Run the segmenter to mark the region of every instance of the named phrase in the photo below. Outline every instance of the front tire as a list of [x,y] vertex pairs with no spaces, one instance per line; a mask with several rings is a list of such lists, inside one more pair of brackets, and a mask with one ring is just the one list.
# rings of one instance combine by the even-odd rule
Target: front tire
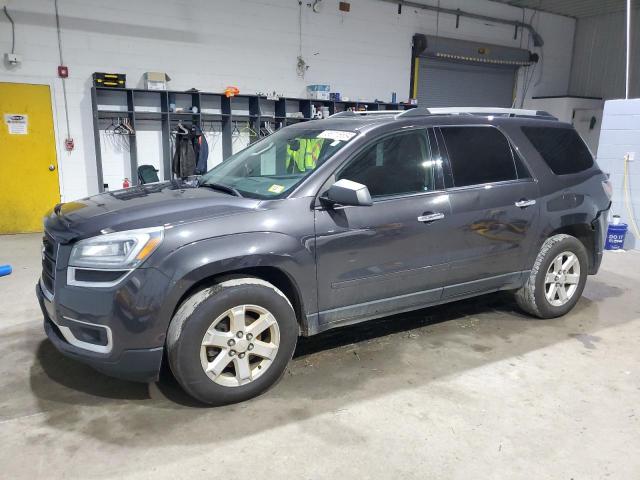
[[559,317],[569,312],[575,305],[582,294],[586,281],[588,266],[588,259],[587,252],[584,246],[577,238],[564,234],[558,234],[547,239],[543,244],[528,278],[524,286],[517,291],[515,297],[518,304],[522,310],[536,317],[546,319]]
[[168,359],[173,374],[184,390],[199,401],[212,405],[222,405],[244,401],[263,393],[281,378],[294,352],[298,336],[298,325],[293,307],[285,295],[273,285],[261,279],[250,277],[229,279],[199,291],[184,301],[174,316],[169,327],[167,339]]

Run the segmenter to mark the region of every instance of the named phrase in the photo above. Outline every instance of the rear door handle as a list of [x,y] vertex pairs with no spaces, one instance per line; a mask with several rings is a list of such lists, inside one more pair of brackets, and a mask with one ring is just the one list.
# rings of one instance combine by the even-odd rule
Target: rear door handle
[[444,219],[445,215],[442,213],[428,213],[417,217],[417,221],[427,223],[439,220]]
[[519,207],[520,208],[524,208],[535,205],[536,204],[536,200],[531,200],[523,199],[515,202],[515,206]]

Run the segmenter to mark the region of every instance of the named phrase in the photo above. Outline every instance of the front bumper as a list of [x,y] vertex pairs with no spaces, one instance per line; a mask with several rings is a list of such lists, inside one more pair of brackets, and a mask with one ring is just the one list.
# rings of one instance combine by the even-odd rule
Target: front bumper
[[[146,382],[152,382],[158,379],[164,350],[163,346],[138,349],[123,349],[113,348],[114,340],[111,327],[73,319],[68,316],[60,314],[53,301],[46,297],[40,284],[36,284],[36,293],[44,318],[44,326],[45,332],[52,343],[63,354],[84,363],[105,374],[127,380]],[[90,335],[92,331],[100,332],[104,331],[105,340],[91,348],[85,348],[93,344],[80,340],[80,335],[73,335],[73,331],[77,332],[87,326],[91,326],[87,330]]]

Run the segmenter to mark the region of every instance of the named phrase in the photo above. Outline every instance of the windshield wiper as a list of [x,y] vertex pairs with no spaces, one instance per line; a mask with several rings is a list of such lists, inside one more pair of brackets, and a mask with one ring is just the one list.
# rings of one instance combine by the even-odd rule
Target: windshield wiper
[[212,189],[221,191],[238,197],[242,197],[242,194],[236,189],[232,187],[223,184],[212,182],[205,182],[203,183],[199,183],[198,187],[208,187]]

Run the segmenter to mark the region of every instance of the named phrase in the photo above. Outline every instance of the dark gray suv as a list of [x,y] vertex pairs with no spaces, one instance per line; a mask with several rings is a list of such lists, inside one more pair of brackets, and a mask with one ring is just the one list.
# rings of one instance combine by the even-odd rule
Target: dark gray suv
[[611,186],[574,129],[542,112],[505,109],[415,109],[404,112],[341,113],[327,120],[304,122],[280,130],[242,150],[194,182],[176,181],[139,186],[57,205],[45,220],[42,276],[36,290],[44,314],[46,334],[60,351],[108,374],[134,380],[155,381],[164,360],[187,393],[204,402],[217,405],[245,400],[262,393],[281,377],[299,338],[348,324],[500,290],[512,290],[521,308],[535,317],[550,318],[566,314],[580,298],[588,274],[596,274],[601,261]]

